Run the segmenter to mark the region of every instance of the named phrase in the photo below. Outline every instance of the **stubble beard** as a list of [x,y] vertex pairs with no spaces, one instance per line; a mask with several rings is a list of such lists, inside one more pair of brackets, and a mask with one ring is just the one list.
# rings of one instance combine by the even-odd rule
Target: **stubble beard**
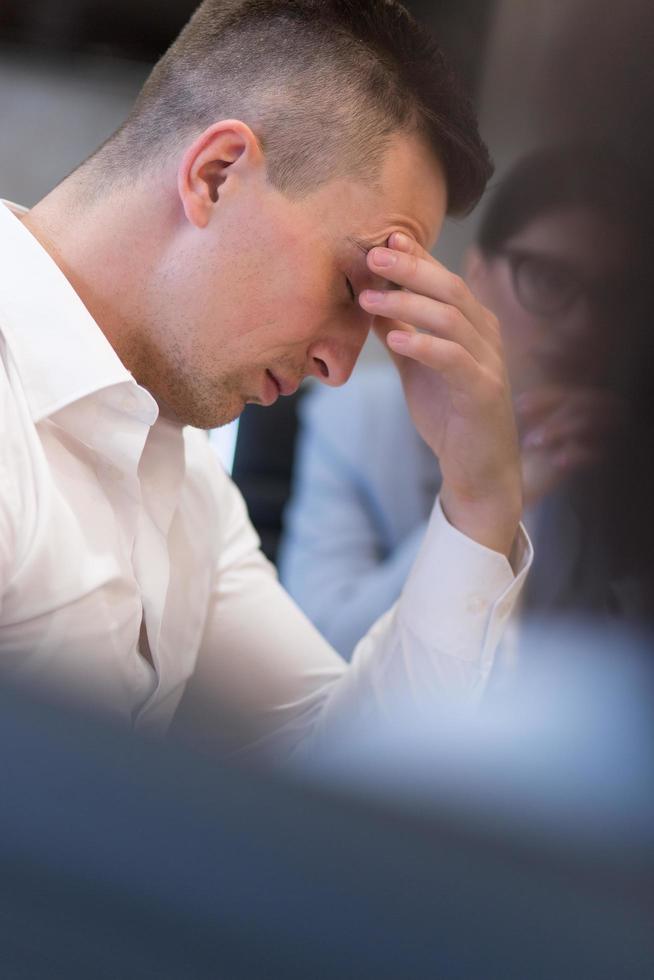
[[[188,357],[180,347],[174,345],[165,355],[163,351],[150,348],[148,357],[141,360],[138,372],[132,371],[139,384],[148,389],[159,405],[161,414],[172,421],[202,429],[218,428],[236,419],[243,411],[246,401],[258,399],[248,396],[248,384],[243,372],[209,374],[198,368],[189,368]],[[197,352],[199,356],[193,359],[197,363],[202,363],[202,352]]]

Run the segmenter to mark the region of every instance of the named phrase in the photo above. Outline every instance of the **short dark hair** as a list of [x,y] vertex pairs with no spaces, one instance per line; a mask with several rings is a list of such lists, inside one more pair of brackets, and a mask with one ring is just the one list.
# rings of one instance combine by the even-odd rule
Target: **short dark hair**
[[541,147],[521,158],[506,175],[489,190],[477,237],[478,246],[487,256],[499,252],[510,238],[521,231],[533,220],[559,209],[575,206],[586,206],[598,211],[616,223],[629,228],[639,237],[643,237],[645,230],[644,188],[638,175],[619,152],[608,144],[579,143]]
[[386,143],[395,132],[421,136],[445,169],[449,214],[464,214],[477,203],[493,170],[488,151],[480,137],[473,107],[435,41],[396,0],[205,0],[152,71],[125,123],[93,158],[109,174],[124,171],[124,163],[143,167],[180,149],[183,140],[221,118],[237,117],[250,125],[265,151],[270,182],[287,194],[299,196],[335,176],[377,177]]

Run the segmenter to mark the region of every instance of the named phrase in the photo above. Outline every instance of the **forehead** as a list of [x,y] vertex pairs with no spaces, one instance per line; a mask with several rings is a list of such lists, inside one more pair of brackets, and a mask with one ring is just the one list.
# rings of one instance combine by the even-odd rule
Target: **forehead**
[[447,206],[447,190],[443,168],[430,149],[418,138],[395,137],[388,149],[383,166],[380,181],[380,207],[386,208],[386,220],[399,224],[406,223],[407,228],[425,249],[431,250],[435,244],[441,229]]
[[330,220],[336,238],[365,250],[385,242],[393,231],[405,231],[429,251],[433,248],[439,235],[447,205],[446,184],[442,168],[431,152],[418,140],[412,137],[394,137],[388,145],[377,180],[347,179],[333,182],[330,197]]

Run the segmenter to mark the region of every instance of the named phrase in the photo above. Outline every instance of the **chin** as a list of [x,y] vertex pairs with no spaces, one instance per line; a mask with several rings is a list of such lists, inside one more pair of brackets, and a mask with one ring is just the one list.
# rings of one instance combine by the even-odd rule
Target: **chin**
[[237,380],[223,377],[208,377],[198,372],[191,376],[183,376],[179,369],[171,374],[164,398],[157,398],[162,416],[178,424],[206,430],[215,429],[227,424],[240,416],[245,406],[245,399],[242,393],[242,385]]
[[238,410],[235,410],[226,414],[222,414],[219,418],[216,418],[212,424],[207,426],[198,426],[201,428],[213,429],[222,427],[229,424],[239,418],[243,411],[246,403],[244,401]]
[[193,414],[193,420],[185,423],[194,427],[207,430],[222,427],[236,420],[242,413],[246,406],[247,402],[245,398],[239,396],[228,399],[221,400],[219,404],[214,404],[210,407],[204,406]]

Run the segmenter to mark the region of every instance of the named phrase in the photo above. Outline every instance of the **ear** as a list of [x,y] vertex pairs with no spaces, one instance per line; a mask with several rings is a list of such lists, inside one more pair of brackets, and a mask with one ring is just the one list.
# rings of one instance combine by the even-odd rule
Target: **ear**
[[252,130],[243,122],[236,120],[226,120],[214,124],[202,133],[185,151],[177,174],[177,189],[184,211],[189,222],[200,229],[206,227],[215,208],[219,203],[230,182],[234,184],[239,177],[243,178],[255,171],[264,172],[265,168],[262,148]]

